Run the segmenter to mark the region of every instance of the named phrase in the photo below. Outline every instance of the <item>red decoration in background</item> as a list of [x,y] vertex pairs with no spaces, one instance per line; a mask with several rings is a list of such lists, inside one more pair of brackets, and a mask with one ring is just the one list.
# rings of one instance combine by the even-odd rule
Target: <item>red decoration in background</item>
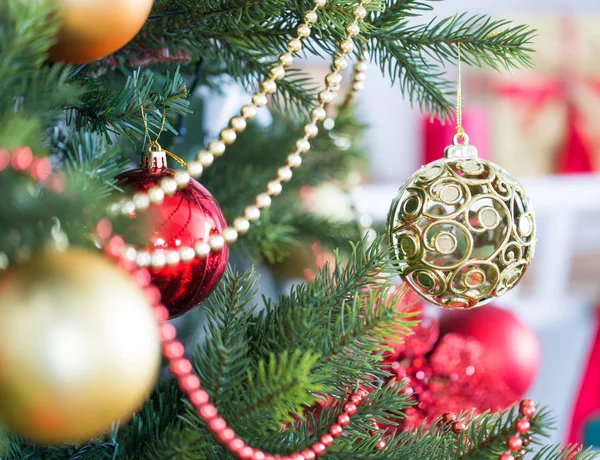
[[478,340],[485,350],[484,364],[488,372],[498,380],[503,382],[519,397],[523,396],[534,380],[540,366],[540,345],[535,333],[526,325],[521,322],[509,311],[493,306],[487,306],[483,308],[464,311],[447,311],[443,313],[440,322],[440,331],[442,336],[448,333],[457,333],[465,337],[471,337]]
[[583,442],[583,431],[585,423],[589,417],[597,416],[600,411],[600,367],[598,363],[600,363],[600,309],[596,309],[596,327],[595,338],[590,349],[577,396],[571,418],[571,423],[567,434],[569,443],[579,443]]
[[564,174],[581,173],[588,173],[593,170],[591,141],[585,137],[584,116],[578,106],[576,89],[582,89],[600,93],[600,82],[578,75],[571,63],[572,59],[572,49],[569,45],[574,42],[576,33],[574,24],[567,17],[562,24],[562,31],[564,47],[562,51],[563,63],[560,73],[557,77],[548,78],[533,85],[525,85],[521,82],[507,83],[501,83],[496,85],[495,91],[498,96],[512,99],[519,105],[526,104],[530,109],[529,116],[522,122],[525,130],[543,106],[553,100],[564,101],[566,107],[565,130],[565,138],[557,159],[555,172]]
[[593,170],[591,159],[591,153],[588,141],[584,138],[581,127],[580,129],[581,121],[577,119],[580,116],[576,108],[573,104],[569,103],[567,110],[567,130],[564,145],[558,159],[557,172],[562,173],[587,173]]
[[420,312],[421,324],[415,329],[415,334],[407,337],[404,346],[395,348],[396,354],[390,357],[388,364],[392,374],[391,378],[403,384],[403,392],[411,394],[417,405],[405,409],[405,418],[397,420],[400,430],[410,429],[424,422],[429,423],[449,412],[473,411],[480,413],[489,410],[495,411],[505,409],[520,397],[501,379],[497,373],[486,366],[489,348],[474,338],[454,333],[447,333],[437,340],[442,329],[436,320],[426,315],[419,304],[407,307],[401,304],[398,309],[402,311],[411,310]]
[[[160,206],[152,205],[146,212],[152,220],[153,230],[150,242],[154,249],[177,249],[181,246],[193,247],[196,242],[206,242],[211,235],[220,234],[226,225],[225,220],[218,204],[208,190],[192,178],[187,187],[178,191],[172,196],[165,196],[164,201]],[[151,269],[152,284],[160,290],[162,300],[169,311],[171,318],[181,315],[194,308],[214,290],[223,275],[227,263],[229,251],[226,244],[220,252],[209,254],[206,259],[195,258],[189,262],[181,262],[172,267],[167,265],[159,269]],[[158,183],[162,177],[173,176],[174,171],[169,169],[144,169],[140,168],[124,172],[116,177],[117,184],[132,192],[145,191]]]
[[[421,127],[423,135],[423,148],[420,160],[423,165],[442,158],[446,147],[451,144],[452,139],[456,131],[454,123],[447,121],[443,125],[437,118],[431,121],[429,115],[424,115],[421,120]],[[470,139],[469,143],[477,147],[479,152],[479,156],[483,158],[488,158],[488,140],[487,131],[488,127],[486,111],[482,108],[477,108],[471,107],[463,110],[463,126]]]

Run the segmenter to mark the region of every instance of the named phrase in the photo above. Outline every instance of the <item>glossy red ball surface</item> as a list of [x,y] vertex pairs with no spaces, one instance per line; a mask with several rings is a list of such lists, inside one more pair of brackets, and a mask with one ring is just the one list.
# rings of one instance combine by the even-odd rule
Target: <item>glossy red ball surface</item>
[[[211,235],[220,234],[227,224],[217,202],[207,189],[192,178],[187,187],[178,191],[172,196],[165,196],[163,203],[157,206],[152,204],[144,213],[149,215],[151,228],[150,244],[145,248],[151,250],[164,250],[177,249],[183,246],[193,247],[197,241],[206,242]],[[189,262],[181,262],[174,266],[165,266],[159,269],[150,269],[152,284],[161,291],[162,301],[169,311],[171,318],[179,316],[198,306],[217,286],[225,270],[229,252],[226,244],[218,253],[210,253],[206,259],[195,258]],[[145,191],[151,187],[158,184],[161,178],[174,175],[174,171],[169,169],[145,169],[139,168],[122,173],[115,178],[117,184],[132,194],[138,191]]]
[[466,337],[476,338],[483,346],[485,350],[485,365],[486,371],[495,376],[511,388],[517,395],[522,396],[532,384],[539,370],[541,358],[540,345],[535,333],[531,328],[521,321],[510,311],[493,306],[487,306],[477,309],[462,311],[444,311],[440,320],[440,336],[450,333],[456,333]]

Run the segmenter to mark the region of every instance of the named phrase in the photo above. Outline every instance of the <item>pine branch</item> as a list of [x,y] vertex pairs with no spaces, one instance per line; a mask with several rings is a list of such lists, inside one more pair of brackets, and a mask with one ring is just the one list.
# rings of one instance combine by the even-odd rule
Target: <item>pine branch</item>
[[167,118],[172,116],[188,113],[187,89],[178,69],[171,75],[168,71],[161,88],[157,85],[155,75],[148,71],[137,70],[132,73],[120,90],[109,89],[100,80],[87,77],[82,80],[87,86],[87,91],[80,104],[72,108],[77,128],[95,131],[107,136],[111,133],[115,133],[132,142],[143,138],[144,130],[140,107],[142,105],[148,121],[148,126],[152,136],[156,135],[162,124],[164,111],[167,115],[164,129],[177,134]]
[[107,138],[94,131],[90,132],[82,130],[65,134],[56,128],[52,140],[53,150],[62,160],[61,166],[67,175],[83,178],[80,184],[82,190],[89,191],[99,198],[105,198],[118,189],[114,183],[114,177],[125,168],[128,161],[122,158],[121,151],[117,148],[108,144]]
[[[440,20],[436,19],[425,25],[412,26],[410,19],[432,9],[432,2],[409,0],[386,0],[369,4],[370,15],[361,27],[364,42],[382,71],[396,81],[405,95],[423,110],[445,116],[451,112],[450,96],[453,85],[444,78],[443,66],[447,63],[455,63],[457,55],[457,44],[462,42],[464,59],[467,64],[480,66],[486,64],[495,69],[531,66],[530,44],[535,32],[524,25],[515,25],[505,20],[492,20],[487,16],[462,14]],[[157,8],[181,11],[181,15],[167,15],[159,21],[149,22],[147,35],[140,36],[145,40],[153,36],[161,37],[164,47],[182,49],[172,37],[164,36],[163,29],[174,30],[185,29],[187,41],[184,48],[203,49],[202,54],[221,62],[233,63],[226,70],[246,84],[249,73],[255,78],[264,76],[265,59],[282,51],[296,24],[309,6],[308,2],[288,3],[277,0],[261,2],[261,8],[273,12],[269,15],[254,10],[258,6],[250,0],[236,0],[204,4],[184,0],[176,2],[167,2]],[[311,38],[305,41],[305,48],[308,52],[321,55],[330,55],[335,51],[338,41],[345,36],[345,26],[352,17],[353,1],[343,0],[327,5],[319,11],[320,19],[314,26]],[[292,104],[288,106],[281,105],[282,109],[298,114],[297,108],[307,104],[301,86],[295,91],[284,83],[282,100]],[[184,14],[197,14],[202,20],[190,25],[189,23],[174,25],[173,21],[181,21]],[[238,69],[238,61],[249,69]]]
[[157,388],[139,413],[135,414],[132,420],[121,428],[115,438],[118,445],[119,454],[125,458],[136,457],[140,451],[142,446],[149,446],[154,444],[154,440],[163,438],[165,432],[176,429],[180,424],[179,416],[185,412],[184,398],[174,381]]
[[152,438],[149,442],[141,451],[140,455],[135,457],[136,459],[145,460],[216,460],[220,458],[211,454],[211,439],[207,432],[203,432],[192,428],[170,428],[159,436]]
[[236,397],[234,390],[238,388],[241,381],[246,378],[247,369],[254,363],[248,360],[248,354],[249,346],[246,331],[252,319],[256,306],[253,302],[256,289],[256,280],[252,269],[242,274],[235,274],[232,270],[228,269],[222,282],[206,304],[207,322],[205,326],[207,337],[206,341],[198,347],[193,360],[196,372],[203,383],[204,388],[208,391],[214,404],[219,404],[219,397],[229,398]]
[[54,42],[58,26],[54,12],[54,3],[46,0],[26,1],[22,0],[0,3],[0,88],[0,146],[11,149],[18,146],[28,145],[37,153],[43,151],[44,143],[42,132],[47,125],[55,122],[65,104],[73,103],[81,92],[68,82],[69,68],[62,65],[44,66],[47,52]]
[[462,44],[462,58],[467,64],[481,67],[485,64],[496,70],[503,68],[508,69],[520,67],[529,67],[533,65],[530,54],[534,51],[529,46],[536,32],[525,25],[513,26],[510,20],[493,20],[487,15],[475,15],[471,16],[464,13],[437,21],[432,21],[428,24],[414,27],[401,28],[396,32],[392,30],[384,32],[390,34],[385,38],[398,40],[406,49],[423,52],[440,62],[451,61],[458,58],[457,51],[458,42]]
[[267,301],[265,311],[260,314],[250,332],[253,337],[252,343],[253,347],[252,352],[258,356],[281,353],[286,350],[300,348],[309,344],[317,349],[327,344],[313,342],[315,331],[326,331],[330,323],[329,315],[333,313],[337,316],[344,301],[352,299],[356,293],[387,279],[392,269],[386,252],[379,249],[380,239],[368,247],[364,240],[354,248],[347,265],[336,264],[336,268],[331,274],[328,267],[324,267],[316,277],[308,283],[295,286],[290,295],[280,295],[277,303]]
[[22,79],[36,79],[46,57],[47,52],[54,42],[58,29],[58,21],[56,20],[54,3],[46,0],[34,0],[30,1],[18,0],[20,1],[1,2],[0,7],[0,80],[2,84],[2,99],[11,93],[5,91],[21,85]]
[[563,448],[560,444],[558,445],[542,447],[530,460],[590,460],[599,458],[600,454],[596,451],[593,451],[592,448],[584,449],[583,447],[576,445],[571,445]]
[[317,382],[324,380],[324,376],[313,370],[319,356],[310,351],[302,351],[298,349],[290,353],[284,352],[277,356],[272,355],[266,360],[257,361],[256,370],[248,371],[246,381],[236,387],[241,400],[229,402],[230,407],[227,411],[228,418],[232,424],[239,427],[242,421],[245,422],[243,429],[247,432],[257,429],[261,432],[268,428],[277,429],[284,422],[293,420],[291,413],[302,417],[303,405],[312,405],[316,400],[315,393],[323,392],[324,387]]

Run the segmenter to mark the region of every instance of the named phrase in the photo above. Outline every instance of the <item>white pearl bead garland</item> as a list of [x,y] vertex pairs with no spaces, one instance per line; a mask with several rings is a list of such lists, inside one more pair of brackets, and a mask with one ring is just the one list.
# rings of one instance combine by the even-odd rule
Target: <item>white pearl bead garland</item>
[[260,210],[257,206],[253,205],[246,207],[244,211],[244,216],[248,221],[253,222],[257,220],[260,216]]
[[131,261],[135,261],[137,257],[137,250],[132,246],[128,246],[125,248],[125,252],[124,255],[127,260]]
[[282,191],[282,186],[280,182],[276,180],[274,180],[267,183],[266,191],[269,195],[274,196],[275,196],[279,195]]
[[164,177],[160,182],[160,186],[165,195],[170,196],[174,195],[178,189],[177,184],[177,183],[174,178],[168,177]]
[[290,53],[285,53],[281,55],[280,56],[278,60],[282,66],[287,67],[291,66],[293,62],[293,55]]
[[218,252],[224,247],[225,243],[223,236],[219,235],[213,235],[209,238],[208,243],[209,247],[212,252]]
[[187,164],[187,170],[190,175],[191,176],[197,178],[203,173],[203,167],[201,163],[197,161],[192,161]]
[[243,118],[246,119],[253,119],[256,115],[256,107],[252,105],[248,104],[242,107],[241,112]]
[[232,128],[225,128],[227,129],[223,129],[220,133],[220,137],[223,142],[225,145],[229,145],[234,143],[237,137],[236,131]]
[[[253,204],[245,208],[242,216],[235,218],[232,226],[224,228],[221,234],[211,235],[207,241],[197,241],[193,247],[182,247],[175,250],[137,250],[132,246],[126,246],[123,255],[141,267],[161,268],[167,265],[175,265],[181,262],[188,262],[197,257],[204,260],[211,252],[219,252],[225,245],[235,243],[240,235],[249,231],[250,224],[260,218],[261,210],[271,206],[271,196],[278,196],[282,191],[282,183],[291,180],[293,174],[292,169],[298,167],[302,164],[301,154],[306,152],[311,148],[308,140],[319,135],[316,123],[325,119],[327,115],[325,108],[337,95],[342,78],[340,74],[348,65],[345,55],[353,52],[354,44],[351,39],[361,32],[357,21],[366,17],[366,10],[363,5],[369,4],[371,0],[362,0],[360,4],[353,9],[355,20],[346,27],[348,38],[340,43],[340,54],[335,57],[332,64],[333,71],[326,76],[325,83],[327,88],[319,93],[319,105],[311,110],[311,121],[303,127],[304,137],[297,140],[294,148],[295,152],[288,155],[285,166],[279,168],[274,179],[268,182],[263,193],[256,195]],[[152,204],[158,205],[162,203],[164,198],[187,186],[192,177],[199,177],[205,168],[213,164],[214,158],[223,155],[227,146],[235,142],[238,133],[246,128],[246,121],[256,116],[256,108],[267,104],[267,95],[276,91],[277,86],[275,81],[285,78],[285,69],[293,63],[293,53],[302,49],[301,39],[310,36],[310,26],[317,21],[316,9],[325,6],[327,0],[314,0],[315,8],[305,14],[305,23],[300,24],[297,29],[298,38],[291,39],[288,43],[288,53],[281,54],[278,59],[279,64],[272,67],[269,71],[270,78],[261,82],[261,91],[254,94],[252,98],[252,104],[246,104],[241,108],[239,116],[232,117],[229,122],[230,127],[222,130],[218,139],[211,141],[206,149],[197,153],[197,161],[192,161],[187,164],[187,171],[177,171],[173,177],[163,178],[159,184],[149,189],[146,193],[138,192],[128,201],[111,206],[110,212],[114,214],[121,212],[127,214],[145,210]],[[354,67],[352,86],[354,92],[364,86],[366,63],[360,60]]]
[[146,210],[149,206],[150,205],[150,201],[148,195],[144,193],[137,193],[132,197],[132,201],[136,209],[137,210],[142,211]]
[[162,251],[156,251],[151,254],[151,261],[150,265],[154,268],[161,268],[165,266],[166,262],[166,258]]
[[309,123],[304,126],[303,131],[305,136],[309,138],[313,138],[317,136],[318,132],[318,128],[316,124],[314,123]]
[[246,233],[249,229],[250,225],[250,223],[246,218],[242,217],[238,217],[233,220],[233,225],[236,231],[240,234]]
[[270,207],[271,203],[271,197],[266,193],[262,193],[257,195],[256,195],[255,199],[255,203],[254,203],[257,208],[262,209]]
[[142,251],[137,253],[136,260],[135,259],[136,264],[140,267],[147,267],[150,265],[151,261],[151,256],[149,252],[147,251]]
[[179,250],[180,257],[182,262],[188,262],[194,259],[196,254],[195,253],[194,249],[190,247],[181,247]]
[[298,167],[302,164],[302,160],[301,156],[297,153],[293,153],[288,155],[287,160],[287,165],[292,168],[294,168]]
[[167,250],[165,257],[165,258],[167,265],[173,266],[178,264],[180,260],[180,255],[178,251],[174,250]]
[[214,155],[209,152],[205,151],[200,151],[197,157],[198,162],[202,165],[203,168],[206,168],[210,166],[214,161]]
[[208,243],[202,242],[196,242],[194,246],[194,250],[197,256],[202,259],[206,258],[210,252],[210,247]]
[[245,118],[242,116],[238,116],[231,118],[230,125],[236,132],[240,132],[244,131],[247,125]]
[[148,190],[148,196],[151,203],[155,205],[159,205],[163,203],[164,198],[165,194],[163,190],[158,186],[154,186],[149,189]]
[[227,244],[231,244],[237,241],[238,235],[238,233],[236,229],[231,227],[227,227],[223,230],[222,235],[224,240]]
[[189,174],[185,171],[177,171],[174,176],[174,179],[177,185],[178,190],[179,189],[184,189],[188,185],[191,178]]
[[[326,0],[313,0],[314,8],[305,13],[305,22],[299,24],[296,29],[296,37],[289,40],[287,44],[288,52],[281,54],[278,59],[279,65],[272,67],[269,71],[270,78],[263,81],[260,85],[260,90],[252,96],[252,104],[248,104],[242,107],[240,111],[240,115],[231,118],[229,124],[230,128],[223,129],[219,134],[219,138],[210,142],[207,150],[216,157],[223,155],[227,146],[232,144],[237,140],[237,135],[246,128],[246,120],[253,119],[256,115],[256,108],[265,106],[268,102],[267,95],[276,92],[277,88],[276,80],[282,80],[285,76],[285,68],[291,66],[294,58],[293,53],[299,52],[303,47],[302,40],[308,38],[311,33],[311,26],[317,22],[318,18],[316,10],[325,6]],[[188,171],[190,175],[197,178],[202,174],[203,170],[196,165],[190,168],[188,163]],[[204,169],[210,166],[213,163],[200,160]]]
[[282,182],[288,182],[292,177],[292,171],[289,166],[285,166],[280,168],[279,168],[276,175],[277,179]]
[[121,209],[121,213],[125,215],[132,214],[134,213],[136,209],[135,205],[133,201],[126,201],[122,204]]

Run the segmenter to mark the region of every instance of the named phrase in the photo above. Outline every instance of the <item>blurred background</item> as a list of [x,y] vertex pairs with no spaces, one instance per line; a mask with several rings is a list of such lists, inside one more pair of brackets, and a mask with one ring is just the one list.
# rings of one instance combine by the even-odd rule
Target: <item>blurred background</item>
[[[487,69],[465,69],[463,85],[464,127],[481,156],[497,163],[519,179],[529,194],[538,219],[538,240],[534,262],[520,285],[494,305],[511,312],[519,321],[533,330],[540,344],[539,370],[525,395],[551,408],[557,419],[557,430],[552,432],[550,442],[576,441],[600,448],[600,340],[597,336],[600,302],[600,118],[597,114],[600,108],[600,4],[595,0],[504,0],[500,2],[482,2],[478,0],[449,1],[434,3],[435,9],[430,16],[446,17],[462,12],[481,13],[529,24],[540,31],[533,44],[535,68],[511,73],[500,73]],[[398,189],[410,175],[423,164],[441,158],[454,133],[454,124],[433,122],[405,101],[398,87],[390,84],[373,65],[368,67],[365,88],[357,98],[356,117],[368,125],[363,143],[369,162],[369,170],[360,172],[359,184],[352,190],[353,202],[362,216],[378,225],[385,221],[390,204]],[[233,86],[221,97],[211,97],[205,107],[205,117],[217,130],[249,95]],[[348,196],[333,186],[308,193],[307,198],[318,213],[348,215]],[[329,62],[311,57],[302,65],[320,82],[327,71]],[[270,294],[280,287],[265,269],[261,289]],[[514,338],[514,348],[529,346],[517,334]],[[456,67],[447,69],[452,79],[456,74]],[[522,372],[518,366],[505,372]],[[433,315],[439,315],[439,309],[433,309]]]

